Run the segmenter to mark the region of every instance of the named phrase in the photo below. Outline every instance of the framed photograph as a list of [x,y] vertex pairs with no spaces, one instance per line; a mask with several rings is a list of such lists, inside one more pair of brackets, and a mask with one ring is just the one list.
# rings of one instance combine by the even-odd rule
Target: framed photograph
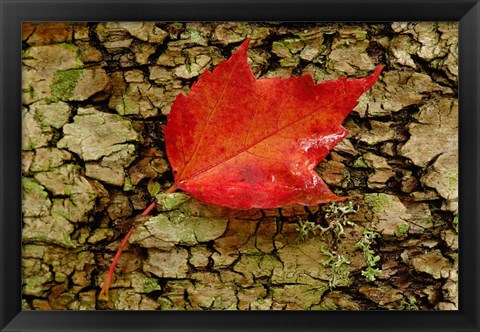
[[2,0],[1,52],[1,206],[0,331],[101,330],[306,330],[479,331],[479,250],[479,142],[480,6],[478,1],[373,1],[365,2],[343,1],[46,1],[24,2]]

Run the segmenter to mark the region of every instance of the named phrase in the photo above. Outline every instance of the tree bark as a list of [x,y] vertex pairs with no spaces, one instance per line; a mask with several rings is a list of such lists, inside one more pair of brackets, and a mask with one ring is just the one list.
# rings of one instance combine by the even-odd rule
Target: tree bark
[[[286,309],[337,310],[458,310],[458,87],[458,23],[442,22],[353,24],[296,23],[23,23],[23,57],[23,309],[41,310],[140,309],[224,309],[257,310]],[[364,77],[381,64],[386,66],[377,84],[360,98],[358,105],[344,123],[350,134],[316,168],[331,190],[348,198],[341,203],[270,210],[233,211],[203,204],[182,193],[161,193],[174,183],[166,156],[162,127],[176,95],[186,93],[202,72],[225,60],[246,37],[251,37],[250,64],[256,77],[289,77],[308,74],[317,82],[344,77]],[[135,224],[135,229],[119,261],[107,302],[98,298],[102,282],[124,234]],[[150,216],[136,217],[152,202],[157,200],[157,208]]]

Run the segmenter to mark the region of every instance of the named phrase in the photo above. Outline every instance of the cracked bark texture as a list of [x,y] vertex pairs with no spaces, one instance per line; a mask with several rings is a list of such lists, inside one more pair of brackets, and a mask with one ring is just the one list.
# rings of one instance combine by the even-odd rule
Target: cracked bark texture
[[[23,23],[23,160],[23,308],[35,310],[64,309],[76,310],[109,309],[223,309],[256,310],[304,309],[321,310],[458,310],[458,154],[458,103],[457,99],[458,47],[458,24],[443,22],[359,24],[218,22],[214,23],[167,23],[157,22],[61,23]],[[166,158],[162,128],[173,101],[179,93],[185,93],[201,73],[229,57],[246,37],[252,38],[248,61],[257,77],[289,77],[309,73],[316,81],[368,75],[379,64],[387,65],[375,86],[364,95],[344,125],[351,132],[316,169],[334,192],[349,197],[346,202],[309,208],[295,207],[278,210],[233,211],[205,205],[181,193],[150,195],[155,186],[164,191],[173,181]],[[137,226],[118,264],[108,301],[97,300],[101,285],[121,239],[133,222]],[[158,201],[157,210],[148,217],[135,217],[154,199]]]

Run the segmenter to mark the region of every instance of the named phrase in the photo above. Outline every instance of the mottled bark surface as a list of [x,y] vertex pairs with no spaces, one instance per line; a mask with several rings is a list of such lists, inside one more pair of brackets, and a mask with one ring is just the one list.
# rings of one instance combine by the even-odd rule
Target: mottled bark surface
[[[457,23],[314,24],[252,23],[49,23],[23,24],[23,309],[212,309],[417,310],[458,308],[458,189]],[[252,38],[249,60],[256,77],[289,77],[309,73],[316,81],[369,75],[378,64],[387,65],[375,87],[364,95],[344,125],[351,132],[318,167],[318,171],[333,191],[349,197],[345,202],[317,207],[240,212],[203,205],[182,193],[161,194],[173,181],[166,157],[162,129],[175,96],[188,90],[202,72],[225,60],[246,37]],[[117,267],[108,302],[98,299],[99,290],[119,243],[132,223],[137,226]],[[155,199],[160,203],[150,217],[134,218]]]

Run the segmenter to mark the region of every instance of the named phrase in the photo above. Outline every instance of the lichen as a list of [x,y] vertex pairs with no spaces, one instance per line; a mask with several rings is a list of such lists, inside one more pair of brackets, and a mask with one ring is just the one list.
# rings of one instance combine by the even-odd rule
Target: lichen
[[375,266],[380,260],[380,256],[375,254],[375,251],[370,247],[374,242],[374,238],[380,237],[380,234],[366,228],[364,230],[362,238],[357,242],[356,247],[362,250],[367,266],[361,273],[369,283],[370,282],[375,281],[377,276],[380,274],[381,270]]
[[150,293],[154,291],[159,290],[161,289],[156,279],[154,278],[148,278],[146,279],[145,280],[142,288],[142,292],[145,293]]
[[354,162],[353,167],[358,168],[368,168],[372,166],[368,164],[363,157],[358,157]]
[[388,195],[381,193],[373,193],[371,194],[366,194],[365,197],[365,201],[371,206],[373,211],[376,213],[382,212],[392,206],[389,198]]
[[24,216],[33,217],[45,216],[48,215],[52,204],[49,198],[48,194],[45,189],[40,183],[33,179],[28,177],[22,177],[22,209]]
[[123,190],[126,191],[130,191],[135,189],[135,187],[132,183],[131,179],[128,177],[126,177],[124,181]]
[[457,233],[458,233],[458,216],[455,216],[453,219],[452,223],[454,228]]
[[170,211],[176,209],[184,203],[190,200],[190,196],[186,194],[181,192],[171,193],[163,193],[163,192],[156,195],[157,205],[157,209],[160,211]]
[[455,172],[455,173],[450,174],[448,178],[450,187],[456,187],[458,184],[458,173]]
[[397,226],[397,231],[395,233],[396,236],[399,237],[406,237],[408,234],[409,228],[410,228],[408,224],[400,224],[398,225]]
[[350,279],[350,271],[348,267],[350,262],[345,256],[337,254],[336,252],[331,252],[322,248],[321,249],[322,254],[328,258],[326,260],[322,261],[322,265],[330,268],[330,272],[329,285],[330,289],[334,288],[338,286],[349,286],[352,284],[353,280]]
[[127,96],[123,96],[120,102],[115,108],[118,114],[122,115],[126,115],[139,114],[138,105]]
[[22,177],[22,190],[26,193],[38,194],[42,198],[47,198],[48,194],[44,191],[44,187],[39,184],[38,182],[31,178],[26,177]]
[[297,241],[303,241],[307,240],[310,236],[315,236],[317,232],[317,231],[321,231],[321,226],[313,222],[299,218],[298,218],[296,226],[296,231],[298,232],[298,236]]
[[69,50],[75,53],[78,53],[79,50],[77,46],[72,44],[66,43],[62,43],[61,45],[64,49]]
[[407,298],[403,298],[398,304],[398,310],[419,310],[419,307],[418,307],[416,298],[414,296],[410,296]]
[[58,70],[54,72],[53,81],[52,80],[51,91],[52,95],[60,100],[70,100],[74,99],[74,91],[77,84],[81,76],[84,71],[83,69],[69,69],[67,70]]

